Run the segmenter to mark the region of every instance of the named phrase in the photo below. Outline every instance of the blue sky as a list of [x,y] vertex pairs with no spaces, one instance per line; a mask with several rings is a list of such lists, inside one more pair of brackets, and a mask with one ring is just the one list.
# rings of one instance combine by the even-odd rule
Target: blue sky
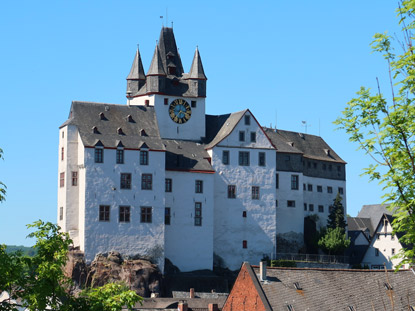
[[58,127],[67,119],[71,101],[78,100],[124,104],[127,77],[138,43],[145,69],[148,69],[162,23],[166,24],[166,8],[168,12],[168,27],[172,22],[185,72],[189,70],[195,48],[199,48],[208,80],[207,99],[207,114],[222,114],[249,108],[262,125],[300,132],[305,132],[302,121],[307,121],[309,134],[321,135],[332,148],[347,162],[347,197],[348,213],[355,216],[363,204],[381,203],[382,188],[361,175],[362,169],[370,164],[370,158],[357,150],[357,145],[348,142],[348,137],[332,124],[346,104],[362,86],[374,87],[378,76],[383,90],[388,91],[387,68],[380,55],[372,54],[369,45],[375,32],[399,33],[395,10],[397,2],[384,0],[346,1],[274,1],[1,1],[0,7],[0,146],[4,151],[5,160],[0,162],[0,178],[7,186],[7,200],[0,204],[0,243],[31,245],[32,241],[25,239],[28,232],[25,225],[39,219],[56,222],[58,146]]

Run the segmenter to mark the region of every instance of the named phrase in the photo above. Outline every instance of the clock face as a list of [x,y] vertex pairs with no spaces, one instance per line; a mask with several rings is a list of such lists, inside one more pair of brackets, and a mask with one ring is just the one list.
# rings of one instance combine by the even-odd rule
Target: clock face
[[190,118],[192,113],[190,105],[185,100],[181,99],[176,99],[170,104],[169,109],[169,115],[172,120],[176,123],[181,124],[186,123]]

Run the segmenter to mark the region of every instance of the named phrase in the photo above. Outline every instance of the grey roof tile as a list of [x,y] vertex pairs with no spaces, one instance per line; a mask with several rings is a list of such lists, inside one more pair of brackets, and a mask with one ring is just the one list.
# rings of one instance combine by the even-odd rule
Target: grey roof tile
[[166,72],[163,66],[163,64],[160,55],[159,47],[157,45],[156,47],[153,56],[147,75],[166,75]]
[[197,47],[196,49],[190,71],[189,70],[188,78],[193,79],[198,79],[207,80],[206,75],[205,75],[201,59],[198,49]]
[[363,205],[357,216],[360,218],[369,218],[371,223],[371,237],[373,234],[373,230],[375,230],[378,225],[379,222],[383,215],[383,214],[392,215],[392,211],[388,210],[388,204],[373,204],[369,205]]
[[143,66],[140,53],[138,47],[137,49],[129,75],[127,76],[127,80],[131,79],[132,80],[145,80],[145,75]]
[[176,41],[174,36],[173,29],[168,27],[163,27],[160,34],[158,45],[161,59],[165,72],[168,73],[167,62],[170,62],[174,64],[176,68],[175,76],[180,77],[183,73],[183,68],[180,56],[176,45]]
[[[308,269],[294,268],[267,268],[267,282],[259,282],[273,310],[287,310],[287,304],[291,304],[295,310],[324,311],[339,310],[348,310],[348,306],[353,306],[358,310],[384,310],[385,305],[387,310],[391,310],[391,301],[389,297],[389,291],[385,289],[384,283],[389,281],[393,289],[391,293],[393,298],[395,310],[408,310],[408,305],[415,305],[415,276],[411,271],[401,270],[397,272],[391,271],[359,270]],[[297,291],[294,286],[294,281],[299,283],[303,291]],[[255,274],[259,274],[259,267],[254,267]]]

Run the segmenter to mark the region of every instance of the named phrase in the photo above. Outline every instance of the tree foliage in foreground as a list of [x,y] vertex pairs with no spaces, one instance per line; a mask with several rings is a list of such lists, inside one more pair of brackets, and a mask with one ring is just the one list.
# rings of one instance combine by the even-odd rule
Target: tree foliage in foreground
[[25,256],[20,252],[7,253],[4,245],[0,245],[0,291],[7,291],[10,295],[11,299],[0,302],[0,310],[18,310],[16,305],[12,300],[22,301],[18,305],[33,310],[51,310],[68,311],[72,310],[87,311],[118,311],[125,307],[131,310],[136,303],[142,300],[134,291],[129,290],[125,285],[110,283],[98,288],[84,290],[78,296],[73,294],[73,288],[71,279],[65,275],[63,269],[66,263],[69,247],[72,243],[67,234],[60,231],[59,227],[49,222],[38,221],[28,227],[37,229],[28,236],[36,238],[37,253],[32,257]]
[[350,246],[350,240],[346,236],[345,230],[339,226],[335,228],[328,228],[325,234],[321,238],[318,242],[319,247],[324,251],[330,255],[339,255],[343,254],[345,250]]
[[[395,217],[393,224],[394,231],[404,233],[401,241],[406,245],[415,245],[415,96],[415,53],[413,31],[415,27],[415,0],[406,0],[401,2],[397,11],[402,29],[402,40],[394,39],[386,34],[376,33],[371,46],[373,51],[381,53],[387,64],[389,75],[389,86],[387,90],[388,94],[383,93],[380,87],[374,92],[368,88],[362,87],[357,93],[358,97],[352,99],[335,123],[348,134],[351,141],[359,143],[361,149],[373,158],[375,162],[363,171],[372,180],[377,180],[383,186],[385,203],[390,203]],[[407,248],[398,253],[403,259],[401,264],[414,263],[414,249]],[[398,45],[402,53],[396,56],[393,44]]]

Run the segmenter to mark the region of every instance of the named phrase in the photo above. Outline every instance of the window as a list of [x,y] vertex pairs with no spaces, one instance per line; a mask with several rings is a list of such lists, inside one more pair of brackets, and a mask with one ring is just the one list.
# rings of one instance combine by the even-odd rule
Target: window
[[303,183],[303,191],[306,191],[306,185],[307,184]]
[[333,191],[331,186],[328,186],[327,189],[327,193],[332,193]]
[[295,201],[293,200],[288,200],[287,203],[287,207],[295,207]]
[[314,211],[314,205],[313,204],[309,204],[309,211]]
[[277,172],[276,177],[276,189],[280,188],[279,187],[279,175]]
[[321,213],[324,213],[324,206],[323,205],[319,205],[318,207],[318,211]]
[[119,164],[123,164],[124,162],[124,150],[120,149],[117,149],[116,152],[116,163]]
[[294,190],[298,190],[299,188],[299,176],[297,175],[291,175],[291,189]]
[[164,98],[164,105],[168,105],[168,98]]
[[63,172],[61,173],[60,174],[60,187],[64,187],[65,181],[65,173]]
[[120,206],[119,209],[119,222],[130,222],[130,206]]
[[245,125],[250,125],[250,116],[249,115],[245,115],[244,117],[244,121]]
[[250,156],[249,152],[241,151],[239,153],[239,165],[242,166],[249,166],[250,162]]
[[245,132],[243,131],[239,131],[239,141],[243,142],[244,140],[245,142]]
[[202,226],[202,203],[200,202],[195,202],[195,210],[194,225],[197,226]]
[[101,148],[95,148],[95,163],[103,163],[103,151],[105,151]]
[[247,217],[247,212],[245,211],[243,211],[242,217],[245,218]]
[[140,222],[143,223],[152,223],[152,208],[150,207],[141,207],[141,213]]
[[130,123],[135,123],[135,122],[132,116],[130,115],[127,116],[127,121]]
[[236,198],[236,186],[234,185],[228,185],[228,198]]
[[196,180],[195,183],[195,193],[203,193],[203,181],[201,180]]
[[152,190],[152,174],[142,174],[142,178],[141,189],[144,190]]
[[377,256],[378,258],[379,254],[379,249],[377,248],[375,248],[375,256]]
[[337,166],[337,171],[340,172],[341,172],[341,167],[339,166]]
[[61,220],[63,220],[63,206],[60,207],[59,218]]
[[331,171],[332,171],[332,167],[331,163],[328,167],[328,170]]
[[61,150],[61,161],[65,160],[64,159],[64,147],[62,147]]
[[196,101],[191,101],[191,106],[192,108],[196,108]]
[[99,208],[99,221],[109,221],[110,219],[110,206],[106,205],[100,205]]
[[99,129],[98,131],[97,127],[93,127],[93,133],[96,134],[100,134]]
[[339,187],[338,189],[338,193],[342,195],[343,195],[344,191],[342,187]]
[[307,211],[307,203],[304,203],[304,211]]
[[245,250],[246,248],[247,250],[247,240],[243,240],[242,243],[243,241],[242,246]]
[[121,189],[131,189],[131,173],[121,173],[120,186]]
[[391,255],[395,255],[395,249],[393,247],[391,250]]
[[145,106],[148,107],[149,107],[150,100],[149,102],[149,100],[145,100]]
[[319,185],[317,187],[317,192],[322,192],[322,187],[323,186]]
[[167,207],[165,209],[165,225],[170,225],[171,223],[171,208]]
[[326,170],[326,164],[322,164],[323,171],[324,170]]
[[259,152],[258,157],[258,165],[261,166],[265,166],[266,164],[266,156],[265,152]]
[[285,161],[290,161],[290,156],[288,155],[285,156]]
[[176,74],[176,67],[168,67],[168,70],[169,74],[174,75]]
[[254,200],[259,200],[260,194],[259,196],[259,192],[260,188],[257,186],[252,186],[252,196],[251,196],[253,200],[256,199]]
[[142,151],[144,150],[140,151],[140,165],[148,165],[148,151]]
[[229,165],[230,162],[229,159],[230,161],[229,156],[229,151],[227,150],[223,150],[222,153],[222,163],[225,165]]
[[277,209],[278,205],[278,200],[275,200],[275,206]]
[[64,131],[62,131],[62,138],[64,138]]
[[250,135],[250,141],[252,142],[256,142],[256,132],[251,132]]
[[74,171],[72,173],[72,186],[77,186],[78,184],[78,172]]
[[310,168],[311,168],[311,162],[307,162],[307,167]]
[[313,185],[312,184],[308,184],[307,187],[308,191],[313,191]]
[[172,179],[168,178],[166,178],[165,181],[165,192],[172,192]]
[[316,169],[317,167],[317,163],[313,162],[313,168]]

